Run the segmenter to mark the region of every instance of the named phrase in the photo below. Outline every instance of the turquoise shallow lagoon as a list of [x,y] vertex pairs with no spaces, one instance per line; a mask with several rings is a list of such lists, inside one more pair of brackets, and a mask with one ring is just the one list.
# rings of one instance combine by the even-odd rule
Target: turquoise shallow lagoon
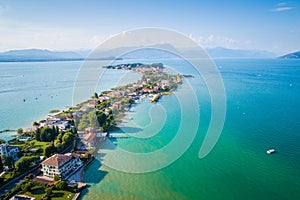
[[[300,149],[299,145],[300,137],[300,108],[299,104],[300,94],[300,60],[261,59],[257,60],[252,59],[232,60],[215,60],[224,82],[227,98],[227,111],[225,125],[221,136],[215,148],[203,159],[198,159],[198,153],[209,124],[211,111],[209,94],[201,78],[192,70],[182,67],[189,64],[179,60],[162,60],[161,62],[174,67],[178,72],[195,75],[195,79],[185,79],[193,88],[199,101],[200,109],[200,120],[198,133],[192,144],[180,158],[170,165],[158,171],[142,174],[125,173],[103,166],[100,161],[101,154],[85,172],[85,181],[90,185],[82,192],[81,199],[230,199],[300,199]],[[68,105],[72,105],[72,88],[81,62],[52,62],[48,63],[0,63],[1,77],[0,93],[1,113],[0,129],[26,126],[41,117],[47,115],[50,109],[58,108],[63,109]],[[165,126],[152,138],[142,140],[134,139],[121,139],[116,142],[118,146],[133,152],[146,152],[161,148],[174,138],[180,121],[180,111],[178,107],[178,102],[175,95],[162,97],[156,106],[163,106],[167,115]],[[150,106],[146,100],[133,107],[126,117],[132,121],[122,125],[132,127],[136,124],[144,125],[151,122],[148,113],[143,112]],[[99,89],[106,89],[114,86],[119,78],[125,72],[117,71],[109,71],[104,85],[100,85]],[[270,155],[265,154],[268,148],[275,148],[277,153]],[[185,91],[180,87],[175,93],[179,94]],[[1,133],[1,138],[9,138],[9,135]],[[152,62],[152,60],[145,60],[141,62]],[[152,117],[160,118],[154,113]],[[102,65],[98,61],[94,65]],[[37,95],[39,100],[34,100]],[[188,129],[185,134],[190,134]]]

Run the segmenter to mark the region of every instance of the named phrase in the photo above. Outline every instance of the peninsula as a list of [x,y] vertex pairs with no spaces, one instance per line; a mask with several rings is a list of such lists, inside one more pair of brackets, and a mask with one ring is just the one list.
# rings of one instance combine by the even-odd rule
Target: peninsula
[[[116,87],[107,91],[103,91],[99,94],[95,92],[92,98],[66,110],[49,116],[45,119],[33,123],[33,125],[25,130],[18,129],[19,136],[5,144],[1,145],[5,148],[15,150],[4,157],[5,171],[1,170],[1,180],[0,185],[1,191],[10,190],[2,194],[3,199],[8,199],[15,195],[26,195],[30,197],[47,199],[48,198],[55,199],[57,191],[63,191],[65,198],[77,198],[80,193],[82,177],[82,172],[89,164],[93,159],[93,154],[97,148],[101,148],[101,143],[109,138],[109,133],[114,130],[118,129],[118,124],[121,123],[126,111],[129,111],[132,105],[147,98],[150,103],[156,103],[164,95],[170,95],[175,91],[182,82],[182,78],[188,78],[192,75],[169,74],[167,70],[162,63],[145,64],[139,63],[132,63],[130,64],[125,64],[102,66],[108,70],[131,70],[142,74],[141,79],[136,82]],[[21,184],[17,184],[21,179],[25,179]],[[37,190],[44,195],[36,195]],[[55,113],[60,110],[52,110],[51,113]],[[15,182],[15,187],[11,188],[7,186],[14,185]],[[63,163],[57,160],[63,160]],[[13,159],[10,155],[14,155]]]

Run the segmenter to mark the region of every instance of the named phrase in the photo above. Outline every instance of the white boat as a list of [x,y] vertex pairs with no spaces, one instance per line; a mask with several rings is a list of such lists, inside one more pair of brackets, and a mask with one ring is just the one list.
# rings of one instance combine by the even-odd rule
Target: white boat
[[275,152],[275,149],[270,149],[266,151],[267,154],[271,154]]

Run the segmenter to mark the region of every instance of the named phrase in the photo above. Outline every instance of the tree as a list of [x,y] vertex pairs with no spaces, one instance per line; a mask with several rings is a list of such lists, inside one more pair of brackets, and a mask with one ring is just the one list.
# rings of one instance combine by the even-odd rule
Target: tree
[[61,180],[59,175],[55,175],[54,178],[54,180],[55,182]]
[[35,145],[35,141],[32,141],[29,143],[31,148],[33,148]]
[[35,131],[35,138],[37,141],[41,141],[41,132],[40,128],[36,128],[38,129]]
[[100,127],[101,126],[104,124],[106,120],[106,116],[104,112],[99,112],[97,115],[97,119]]
[[74,136],[71,132],[67,132],[67,134],[66,132],[62,138],[62,141],[66,143],[67,144],[72,144],[70,143],[74,140]]
[[30,191],[30,190],[32,186],[33,185],[31,181],[30,182],[22,184],[21,188],[24,193],[28,191]]
[[75,138],[73,141],[73,151],[75,151],[77,146],[77,140]]
[[63,133],[59,133],[61,134],[57,134],[59,135],[55,138],[58,140],[61,142],[62,142],[62,139]]
[[7,167],[8,165],[9,170],[10,169],[14,168],[14,160],[11,156],[7,156],[5,159],[4,163]]
[[48,157],[53,153],[56,151],[56,147],[55,149],[53,142],[52,144],[47,146],[44,148],[44,153],[43,151],[44,156]]
[[35,121],[33,124],[33,126],[38,126],[39,124],[39,123]]
[[63,146],[62,143],[58,142],[60,143],[57,143],[56,150],[57,148],[57,152],[61,152],[63,150]]
[[3,165],[1,155],[0,157],[0,173],[4,172],[3,171]]
[[57,190],[63,190],[67,189],[67,185],[66,181],[60,180],[55,182],[54,181],[54,185]]
[[80,120],[79,124],[78,125],[78,129],[80,130],[84,130],[85,128],[92,127],[97,127],[95,126],[99,123],[98,122],[96,114],[96,110],[93,110],[88,113],[85,113]]
[[23,129],[22,128],[18,128],[20,129],[17,129],[17,134],[22,134],[23,133]]
[[56,136],[60,134],[60,132],[58,126],[56,126]]
[[22,173],[28,170],[32,164],[33,163],[34,163],[39,160],[39,156],[30,156],[28,157],[23,157],[16,162],[16,167],[17,171],[21,172]]
[[47,196],[49,196],[47,197],[51,196],[52,192],[52,187],[48,187],[45,189],[46,195]]
[[97,100],[98,99],[98,95],[95,91],[94,96]]

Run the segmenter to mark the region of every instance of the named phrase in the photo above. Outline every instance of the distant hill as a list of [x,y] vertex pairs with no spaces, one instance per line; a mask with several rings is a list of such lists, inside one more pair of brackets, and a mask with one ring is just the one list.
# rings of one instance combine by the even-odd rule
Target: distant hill
[[[177,51],[172,45],[168,44],[161,44],[157,45],[148,46],[132,47],[123,47],[107,50],[100,50],[97,52],[92,52],[97,56],[101,55],[106,57],[109,56],[113,56],[117,57],[120,56],[126,59],[130,59],[145,58],[143,59],[152,58],[175,58],[176,56],[169,52],[173,52],[177,53]],[[217,48],[204,49],[211,58],[272,58],[276,57],[274,53],[266,51],[252,50],[230,49],[225,48],[221,47],[215,47]],[[191,58],[195,58],[199,57],[199,51],[192,48],[184,48],[180,49],[186,56]],[[128,54],[124,55],[120,55],[121,53],[128,51]],[[137,51],[129,52],[133,49],[137,49]],[[165,49],[168,51],[162,51],[158,49]]]
[[274,58],[275,56],[275,54],[271,52],[266,51],[254,50],[250,50],[234,49],[230,49],[221,47],[218,47],[214,48],[206,49],[206,50],[210,57],[215,58]]
[[66,60],[82,60],[83,58],[80,54],[70,51],[61,51],[63,52],[45,50],[37,49],[26,49],[24,50],[13,50],[1,53],[0,54],[0,61],[5,62],[29,61],[47,61]]
[[159,45],[143,46],[121,47],[107,50],[97,49],[91,53],[90,58],[99,57],[121,57],[125,59],[140,59],[138,58],[146,59],[171,58],[175,57],[174,55],[166,51],[159,50],[161,49],[165,49],[171,52],[176,52],[176,50],[172,45],[168,44],[157,44]]
[[290,53],[279,57],[279,58],[290,59],[300,59],[300,51],[298,51],[296,52]]
[[[177,52],[173,46],[169,44],[160,44],[158,45],[147,46],[129,47],[122,47],[113,49],[105,50],[98,50],[92,51],[88,50],[70,51],[54,51],[38,49],[13,50],[5,52],[0,53],[0,62],[21,62],[28,61],[26,62],[37,61],[58,61],[79,60],[83,60],[88,57],[88,59],[102,60],[113,59],[117,58],[120,59],[139,59],[139,58],[143,59],[176,58],[177,56],[169,52]],[[244,50],[236,49],[229,49],[221,47],[206,49],[206,51],[211,58],[271,58],[276,56],[273,53],[265,51]],[[188,48],[180,49],[186,56],[191,58],[195,58],[199,57],[199,52],[194,49]],[[125,55],[121,55],[122,52],[129,52]],[[165,49],[168,51],[162,51],[158,49]],[[136,51],[131,51],[132,49],[136,49]]]

